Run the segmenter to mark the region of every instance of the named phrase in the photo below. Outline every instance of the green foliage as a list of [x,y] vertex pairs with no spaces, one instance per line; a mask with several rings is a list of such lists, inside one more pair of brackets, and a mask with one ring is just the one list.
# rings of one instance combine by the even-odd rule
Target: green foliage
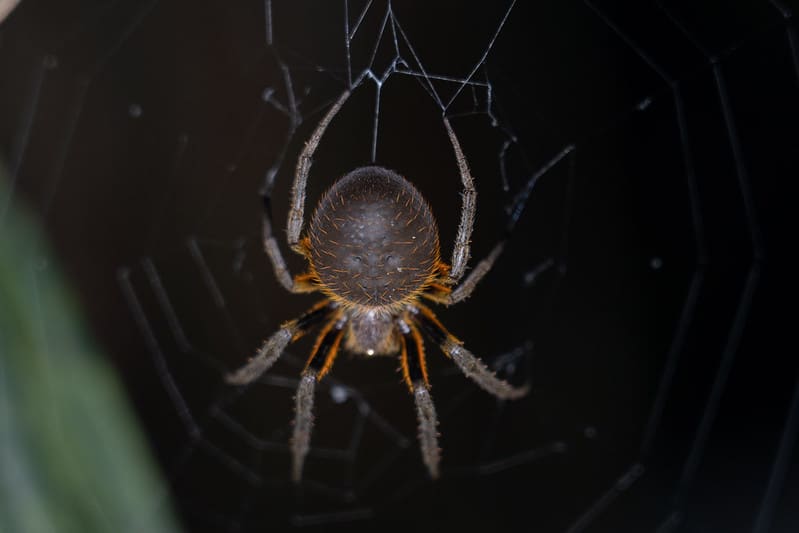
[[[74,298],[69,294],[41,235],[30,217],[13,207],[0,222],[0,532],[17,533],[83,533],[135,531],[160,532],[177,531],[168,500],[168,490],[157,473],[131,411],[111,369],[101,360],[84,324]],[[0,207],[7,201],[9,191],[0,168]]]

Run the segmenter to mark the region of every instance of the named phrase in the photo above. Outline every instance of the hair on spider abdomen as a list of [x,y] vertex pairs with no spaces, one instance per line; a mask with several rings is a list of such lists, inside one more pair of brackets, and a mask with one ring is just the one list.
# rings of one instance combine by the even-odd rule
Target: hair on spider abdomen
[[419,292],[435,273],[440,256],[437,225],[429,206],[418,190],[408,181],[396,173],[383,167],[371,166],[356,169],[340,179],[325,193],[314,213],[309,226],[310,259],[322,284],[332,296],[363,306],[381,307],[399,303]]

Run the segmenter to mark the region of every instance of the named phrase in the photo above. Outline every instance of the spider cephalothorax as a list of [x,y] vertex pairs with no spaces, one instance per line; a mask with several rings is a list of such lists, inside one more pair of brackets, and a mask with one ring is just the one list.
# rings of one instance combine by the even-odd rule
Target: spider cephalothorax
[[436,413],[432,402],[422,334],[439,346],[469,378],[498,398],[517,398],[526,394],[527,388],[516,388],[500,380],[444,327],[421,299],[449,305],[467,298],[503,249],[501,241],[460,284],[469,256],[469,244],[475,213],[476,190],[457,138],[446,117],[444,123],[456,157],[464,188],[461,217],[450,266],[440,260],[438,229],[430,207],[419,191],[396,172],[377,166],[359,167],[338,180],[323,196],[312,217],[306,234],[302,235],[306,186],[312,156],[327,126],[350,95],[346,90],[319,124],[298,159],[287,229],[289,245],[309,261],[308,272],[291,277],[272,232],[270,216],[264,216],[264,245],[280,283],[291,292],[322,292],[326,297],[300,317],[285,323],[266,342],[249,363],[227,377],[230,383],[241,384],[252,382],[275,362],[287,345],[317,326],[321,326],[302,375],[295,400],[296,412],[291,444],[293,460],[292,478],[298,482],[309,446],[315,383],[329,372],[341,347],[359,355],[398,355],[403,379],[415,398],[423,459],[432,477],[438,477],[439,454]]

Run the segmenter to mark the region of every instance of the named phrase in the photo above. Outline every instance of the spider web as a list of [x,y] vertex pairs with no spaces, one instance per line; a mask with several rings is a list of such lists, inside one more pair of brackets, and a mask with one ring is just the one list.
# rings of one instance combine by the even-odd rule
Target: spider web
[[[793,7],[775,0],[730,4],[566,2],[551,6],[488,2],[467,10],[460,4],[371,1],[214,3],[86,1],[66,6],[28,0],[0,29],[2,80],[2,149],[12,177],[12,194],[0,200],[0,225],[7,206],[23,197],[41,213],[137,406],[167,478],[165,490],[176,502],[187,530],[232,531],[388,520],[435,526],[552,531],[790,531],[799,526],[789,504],[798,495],[799,364],[786,356],[788,322],[767,310],[785,289],[773,264],[785,245],[775,231],[790,226],[778,178],[796,173],[799,55]],[[441,422],[442,480],[429,483],[418,453],[413,406],[391,360],[367,361],[342,357],[317,392],[316,424],[302,486],[290,484],[288,447],[293,393],[309,346],[298,343],[255,385],[239,391],[223,385],[222,375],[242,364],[281,322],[298,315],[315,299],[282,293],[260,246],[260,192],[270,193],[278,229],[283,223],[296,156],[316,123],[346,87],[354,92],[319,144],[309,182],[309,206],[336,177],[372,161],[397,170],[419,186],[439,220],[445,258],[458,221],[460,181],[441,118],[449,117],[465,149],[479,192],[472,265],[511,229],[507,248],[493,270],[469,301],[439,313],[443,322],[507,380],[532,383],[531,397],[510,404],[488,397],[431,350],[431,383]]]

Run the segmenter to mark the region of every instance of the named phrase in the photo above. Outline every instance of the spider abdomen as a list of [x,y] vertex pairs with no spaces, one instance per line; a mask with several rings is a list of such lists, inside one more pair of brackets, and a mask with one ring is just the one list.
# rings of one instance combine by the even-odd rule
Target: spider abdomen
[[311,219],[308,235],[310,242],[310,260],[324,289],[332,295],[355,304],[378,307],[395,304],[417,293],[433,276],[439,259],[439,242],[436,222],[426,201],[413,185],[393,171],[376,166],[358,168],[338,180],[322,198]]

